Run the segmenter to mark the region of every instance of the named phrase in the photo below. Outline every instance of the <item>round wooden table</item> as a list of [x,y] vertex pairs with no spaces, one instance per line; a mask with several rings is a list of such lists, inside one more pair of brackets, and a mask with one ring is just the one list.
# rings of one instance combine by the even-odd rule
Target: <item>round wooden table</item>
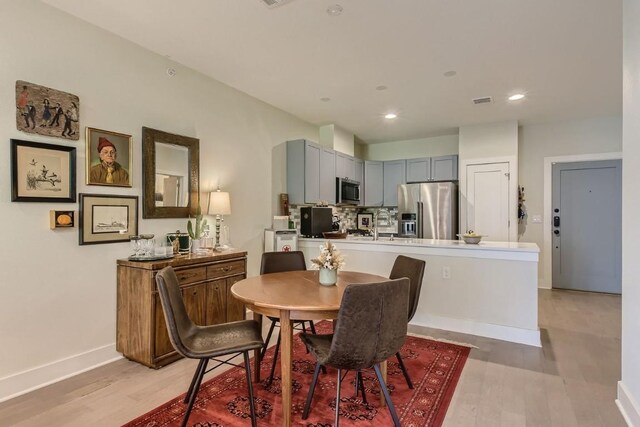
[[[389,280],[385,277],[366,273],[343,271],[339,271],[336,287],[319,285],[318,270],[275,273],[257,276],[238,281],[231,288],[232,295],[253,311],[255,319],[262,325],[262,315],[278,317],[280,321],[281,346],[280,351],[283,417],[283,426],[290,426],[291,420],[292,389],[291,384],[292,341],[293,333],[291,320],[313,320],[336,319],[346,285],[354,283],[368,283]],[[260,367],[259,351],[256,351],[254,358],[254,375],[258,383]]]

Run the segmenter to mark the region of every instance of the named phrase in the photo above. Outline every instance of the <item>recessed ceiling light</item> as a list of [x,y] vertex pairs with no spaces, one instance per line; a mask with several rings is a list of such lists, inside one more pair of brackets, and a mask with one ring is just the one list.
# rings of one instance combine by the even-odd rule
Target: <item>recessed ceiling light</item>
[[524,94],[515,94],[508,97],[510,98],[507,98],[511,101],[515,101],[520,100],[526,97],[525,96]]
[[444,73],[442,74],[446,77],[452,77],[458,74],[457,73],[455,70],[451,70]]
[[328,97],[324,97],[319,99],[323,102],[328,102],[332,99]]
[[326,13],[330,16],[338,16],[343,12],[343,8],[341,5],[337,4],[331,6],[329,6],[326,11]]
[[379,87],[378,85],[375,89],[379,91],[383,91],[387,89],[387,86],[381,85]]
[[393,119],[397,118],[397,115],[394,113],[389,113],[385,115],[385,119]]

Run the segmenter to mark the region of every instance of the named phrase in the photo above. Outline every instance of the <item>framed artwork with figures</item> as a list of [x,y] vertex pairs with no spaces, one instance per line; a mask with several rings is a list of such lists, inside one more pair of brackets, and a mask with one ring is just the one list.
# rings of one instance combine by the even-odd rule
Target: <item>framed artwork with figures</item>
[[53,202],[74,203],[76,199],[76,147],[71,147],[13,139],[11,139],[11,178],[12,202]]

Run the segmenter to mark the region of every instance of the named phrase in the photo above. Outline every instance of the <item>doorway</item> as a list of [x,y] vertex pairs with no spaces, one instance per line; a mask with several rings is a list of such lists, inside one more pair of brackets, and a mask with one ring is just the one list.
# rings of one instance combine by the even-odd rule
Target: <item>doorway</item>
[[622,160],[603,160],[552,164],[552,237],[552,287],[566,289],[621,294],[621,180]]
[[466,208],[466,230],[472,230],[479,234],[484,235],[488,241],[510,241],[510,222],[509,215],[510,199],[509,195],[510,167],[509,162],[500,162],[496,163],[476,164],[466,165],[466,195],[467,199]]

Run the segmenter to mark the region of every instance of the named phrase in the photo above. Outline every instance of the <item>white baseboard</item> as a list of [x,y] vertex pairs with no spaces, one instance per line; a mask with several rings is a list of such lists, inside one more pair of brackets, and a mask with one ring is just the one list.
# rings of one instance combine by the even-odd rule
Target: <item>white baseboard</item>
[[626,387],[622,381],[618,381],[618,398],[616,399],[616,403],[621,413],[629,427],[640,427],[640,407],[635,400],[632,395],[630,395]]
[[534,346],[541,347],[540,331],[478,322],[465,319],[458,319],[428,315],[418,320],[414,318],[411,324],[421,326],[474,335]]
[[120,354],[116,352],[114,343],[88,351],[62,359],[8,376],[0,379],[0,402],[5,401],[29,392],[87,371],[122,358]]

